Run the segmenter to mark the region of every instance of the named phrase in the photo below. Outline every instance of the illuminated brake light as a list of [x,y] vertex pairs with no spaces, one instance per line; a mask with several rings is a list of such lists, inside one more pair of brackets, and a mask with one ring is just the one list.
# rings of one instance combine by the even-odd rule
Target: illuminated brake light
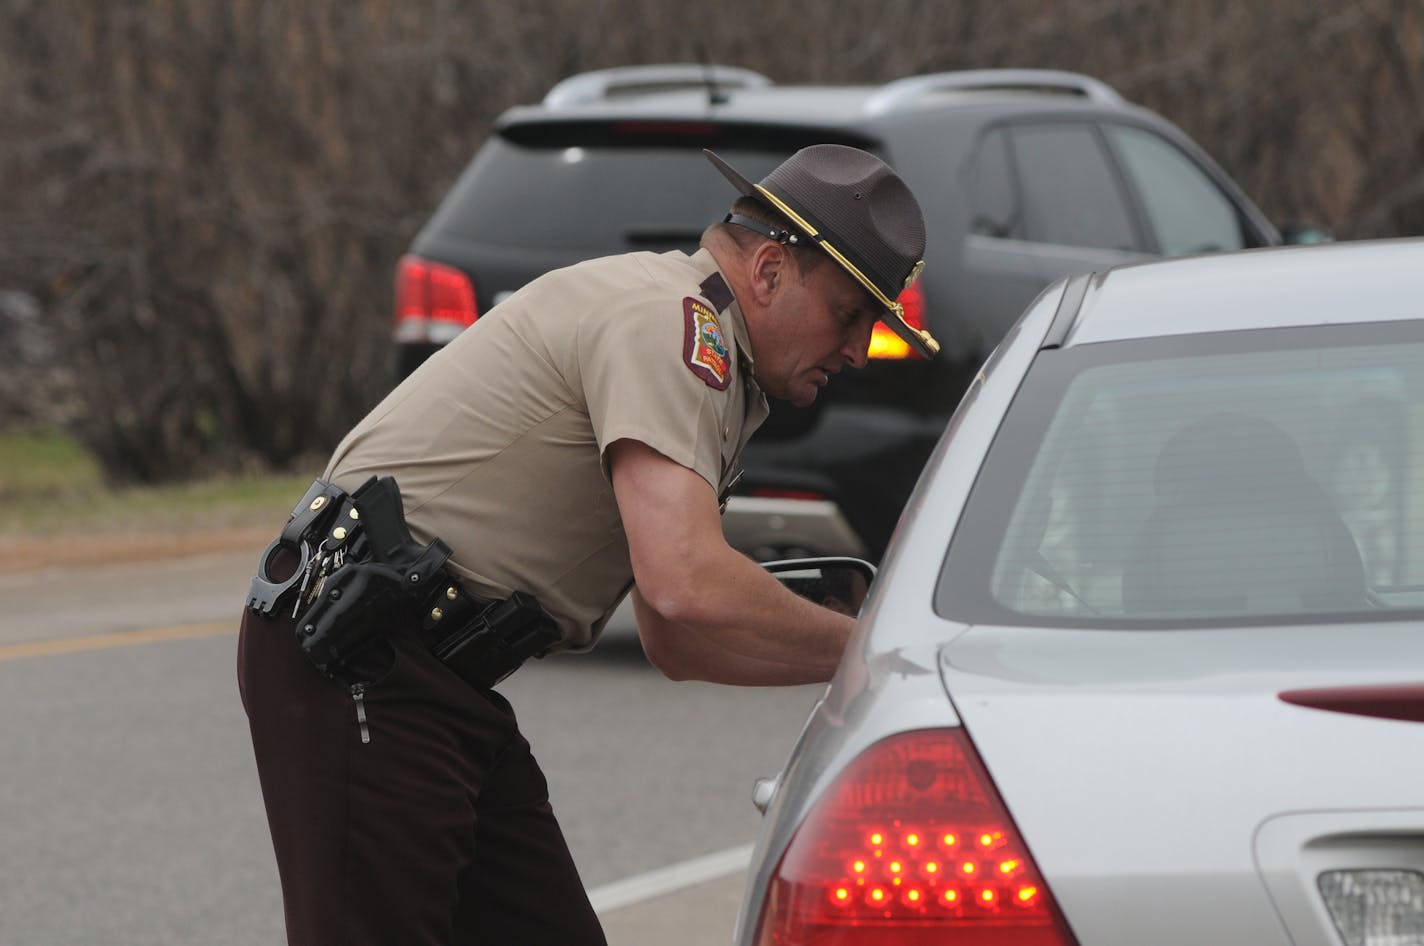
[[446,344],[479,317],[473,284],[467,275],[458,269],[412,256],[406,256],[400,260],[397,268],[394,337],[398,343]]
[[834,943],[838,946],[920,946],[950,942],[990,942],[1028,946],[1076,946],[1015,825],[962,729],[904,732],[869,747],[837,779],[797,831],[770,880],[755,940],[758,946]]
[[[877,322],[874,327],[867,357],[874,359],[903,360],[924,359],[921,354],[904,341],[882,322]],[[925,329],[925,302],[921,284],[917,282],[902,292],[897,301],[903,306],[906,323],[917,329]]]

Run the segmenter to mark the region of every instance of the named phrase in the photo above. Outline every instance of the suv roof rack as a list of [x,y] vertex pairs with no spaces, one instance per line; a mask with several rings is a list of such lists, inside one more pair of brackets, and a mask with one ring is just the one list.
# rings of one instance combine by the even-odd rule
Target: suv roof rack
[[688,63],[632,66],[598,70],[574,75],[559,82],[545,95],[542,104],[551,110],[591,104],[624,95],[702,88],[707,88],[715,92],[733,88],[755,88],[773,85],[772,79],[749,69],[721,65]]
[[945,91],[976,90],[1053,90],[1080,95],[1097,104],[1117,107],[1126,103],[1121,95],[1105,82],[1083,74],[1053,70],[1013,69],[988,69],[938,73],[909,77],[884,84],[864,105],[866,114],[882,114],[897,111],[930,94]]

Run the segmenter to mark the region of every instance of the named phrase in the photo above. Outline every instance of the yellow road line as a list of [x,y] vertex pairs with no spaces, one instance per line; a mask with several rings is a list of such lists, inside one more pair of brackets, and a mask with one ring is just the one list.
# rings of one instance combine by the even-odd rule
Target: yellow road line
[[223,635],[237,632],[235,622],[228,620],[170,627],[118,632],[0,645],[0,662],[19,659],[100,650],[134,645]]

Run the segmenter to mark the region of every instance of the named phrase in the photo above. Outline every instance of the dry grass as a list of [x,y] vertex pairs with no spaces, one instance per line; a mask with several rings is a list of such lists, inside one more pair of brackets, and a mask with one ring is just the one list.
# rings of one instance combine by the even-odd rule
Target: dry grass
[[92,565],[118,561],[150,561],[195,554],[261,548],[279,529],[291,507],[310,482],[310,475],[289,475],[212,480],[159,487],[111,488],[105,485],[95,463],[73,441],[52,433],[0,433],[0,573],[63,565]]

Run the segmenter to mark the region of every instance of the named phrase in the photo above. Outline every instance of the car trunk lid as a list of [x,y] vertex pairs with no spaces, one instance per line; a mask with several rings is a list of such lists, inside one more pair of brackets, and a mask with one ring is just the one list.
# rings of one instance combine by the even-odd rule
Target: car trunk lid
[[[1424,724],[1392,713],[1341,711],[1318,691],[1331,691],[1355,709],[1362,705],[1415,712],[1424,640],[1413,623],[1399,622],[1370,625],[1134,632],[976,627],[942,650],[940,673],[956,708],[1080,941],[1336,943],[1324,899],[1318,892],[1321,875],[1373,863],[1408,871],[1424,865]],[[1298,820],[1303,812],[1331,813],[1325,820]]]

